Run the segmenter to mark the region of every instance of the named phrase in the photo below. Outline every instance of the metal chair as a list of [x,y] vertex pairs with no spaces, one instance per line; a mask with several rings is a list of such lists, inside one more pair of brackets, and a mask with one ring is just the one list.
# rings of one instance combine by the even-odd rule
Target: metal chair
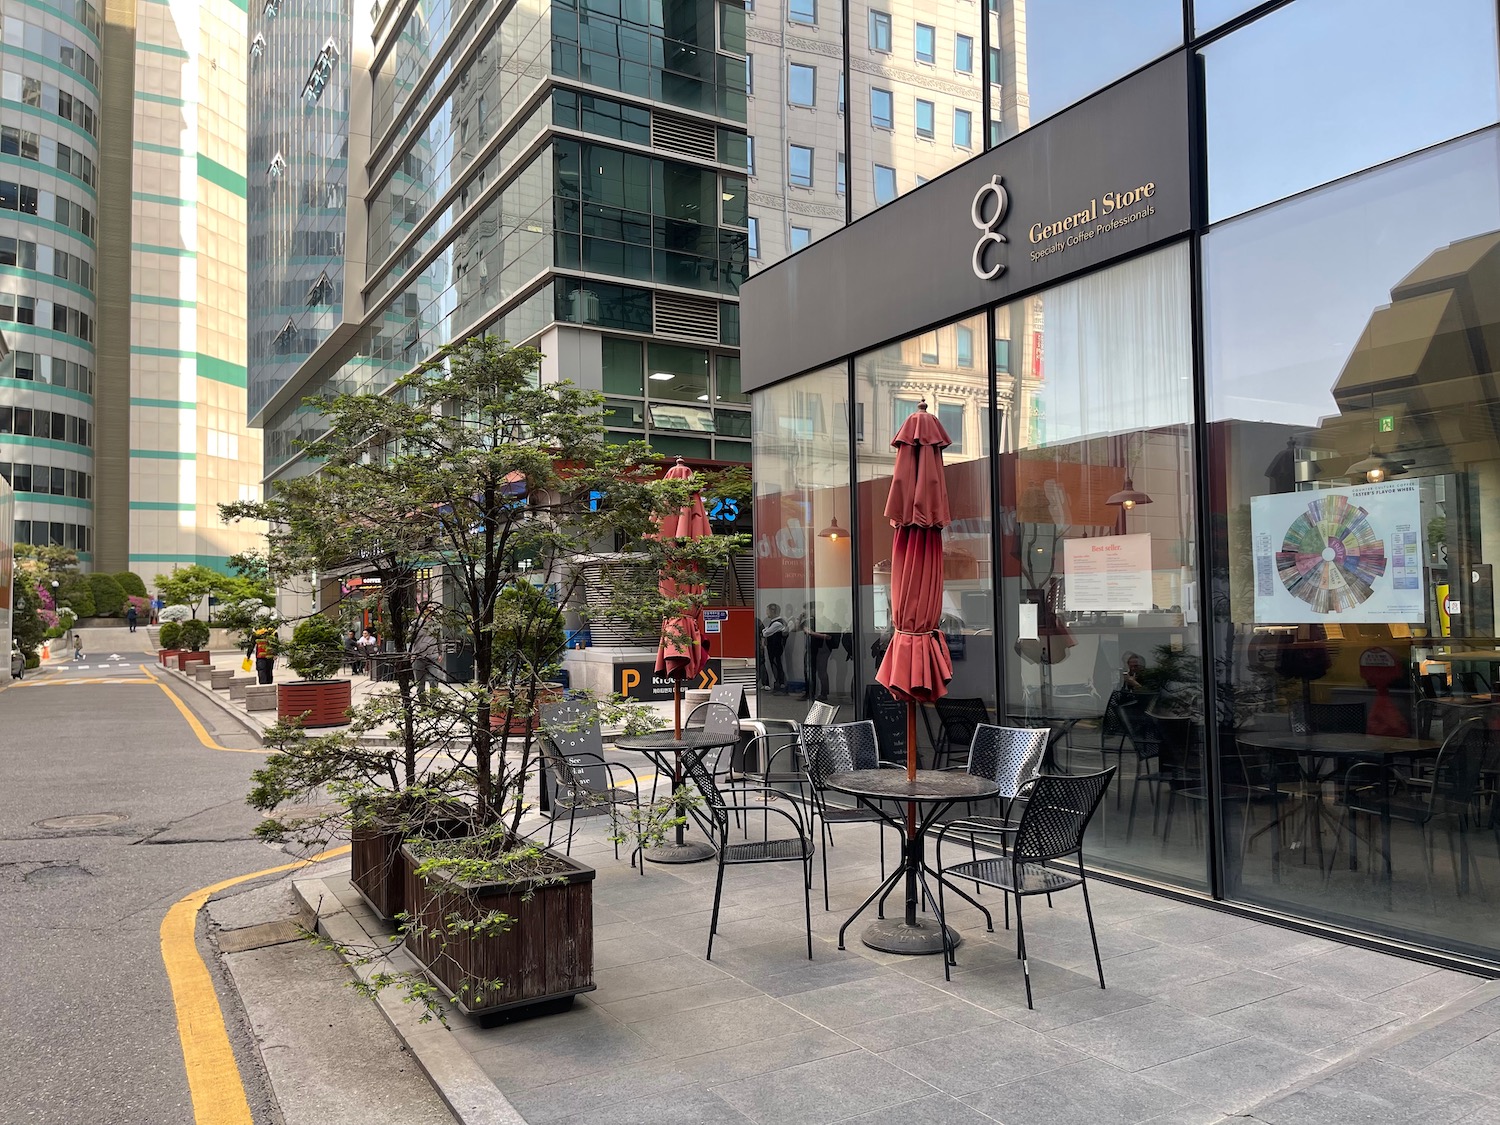
[[835,773],[879,768],[890,765],[880,760],[874,722],[865,720],[858,722],[820,726],[805,726],[802,731],[801,747],[807,768],[809,822],[817,821],[820,840],[823,844],[822,862],[824,881],[825,910],[830,909],[828,884],[827,849],[833,845],[832,826],[836,824],[875,823],[881,826],[879,833],[881,873],[885,877],[884,818],[873,810],[862,806],[850,807],[828,804],[826,778]]
[[720,752],[715,759],[714,772],[724,785],[732,788],[738,780],[735,768],[735,760],[740,754],[739,737],[743,729],[741,720],[749,715],[742,685],[728,685],[722,684],[712,689],[708,700],[695,706],[684,721],[682,727],[727,739],[734,738],[734,743],[728,754]]
[[1140,786],[1146,783],[1152,804],[1153,820],[1152,831],[1154,836],[1162,807],[1161,794],[1166,789],[1164,844],[1170,836],[1171,819],[1177,796],[1181,793],[1195,795],[1202,791],[1202,774],[1193,759],[1193,718],[1186,716],[1163,716],[1151,715],[1146,717],[1150,725],[1149,739],[1154,745],[1155,769],[1149,772],[1137,772],[1133,785],[1127,825],[1126,842],[1131,840]]
[[[799,861],[804,867],[804,896],[808,957],[812,959],[810,888],[812,880],[812,859],[815,851],[810,828],[803,819],[800,804],[790,803],[790,810],[767,806],[731,805],[725,801],[715,782],[712,770],[697,755],[684,755],[684,764],[687,774],[701,795],[707,810],[707,826],[717,853],[718,865],[706,959],[711,959],[713,941],[717,930],[725,866]],[[768,819],[773,814],[788,821],[796,831],[795,836],[731,844],[729,840],[729,815],[732,811],[744,814],[758,812]],[[767,793],[775,792],[766,787],[750,787],[748,793],[764,789]]]
[[[1115,689],[1108,698],[1101,722],[1100,743],[1101,765],[1107,765],[1107,755],[1116,755],[1116,769],[1123,769],[1124,756],[1128,751],[1136,756],[1138,771],[1141,763],[1154,756],[1154,746],[1143,739],[1150,729],[1147,715],[1158,694],[1154,692],[1131,692],[1124,689]],[[1117,790],[1116,809],[1122,806],[1122,793]],[[1116,740],[1112,747],[1107,743],[1110,739]]]
[[[1008,855],[938,868],[939,916],[944,917],[944,876],[994,887],[1015,898],[1018,940],[1018,956],[1022,963],[1028,1008],[1034,1008],[1029,971],[1022,904],[1024,897],[1054,894],[1078,885],[1082,891],[1101,990],[1105,985],[1083,863],[1082,851],[1085,832],[1116,771],[1112,768],[1091,775],[1041,775],[1030,781],[1025,806],[1017,825],[1007,833],[1012,837]],[[951,968],[956,962],[954,945],[945,938],[944,961],[945,979],[951,979]],[[1076,872],[1054,866],[1056,860],[1076,859]],[[939,844],[948,830],[947,826],[939,834]]]
[[[602,735],[596,709],[570,700],[543,707],[539,744],[543,767],[553,777],[555,785],[554,810],[549,822],[548,845],[552,847],[559,811],[568,812],[565,853],[570,855],[577,810],[602,808],[608,809],[615,840],[615,858],[619,858],[619,809],[633,807],[638,811],[632,818],[633,824],[638,820],[640,779],[628,766],[604,760]],[[631,865],[635,867],[640,844],[631,853]],[[644,875],[644,862],[638,866]],[[598,785],[601,775],[605,785]],[[617,781],[617,773],[625,776]]]
[[[1000,816],[966,815],[947,824],[947,830],[969,834],[972,859],[977,860],[977,835],[994,834],[1012,828],[1011,813],[1025,786],[1036,776],[1051,733],[1049,728],[1021,728],[982,724],[975,730],[965,770],[968,774],[996,782],[1000,788],[996,798],[1000,803]],[[941,868],[941,856],[939,852],[937,865]]]
[[[759,780],[767,784],[778,782],[801,782],[805,770],[804,765],[794,759],[803,728],[823,726],[837,721],[838,705],[819,701],[811,704],[803,720],[763,718],[755,720],[762,729],[751,738],[743,751],[747,767],[754,749],[755,759],[760,766]],[[790,771],[783,775],[774,775],[771,766],[775,758],[787,750],[788,745],[793,747],[793,761],[789,763]],[[787,730],[766,729],[783,725]]]
[[934,768],[943,768],[944,762],[971,746],[975,732],[982,725],[989,724],[991,716],[984,700],[978,697],[966,698],[945,697],[935,701],[934,707],[941,725],[941,745],[934,749]]

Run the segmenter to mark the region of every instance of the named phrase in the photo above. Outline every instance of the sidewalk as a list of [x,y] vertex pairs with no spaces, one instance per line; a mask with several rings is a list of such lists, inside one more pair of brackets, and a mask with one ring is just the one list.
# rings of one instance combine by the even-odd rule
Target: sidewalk
[[[833,910],[814,909],[814,961],[805,959],[800,878],[795,865],[730,869],[725,878],[723,915],[712,964],[703,959],[715,865],[649,866],[644,879],[618,860],[597,824],[580,827],[572,854],[595,866],[595,990],[566,1013],[486,1030],[454,1013],[447,1033],[531,1125],[609,1121],[671,1123],[1006,1123],[1010,1125],[1195,1125],[1246,1116],[1267,1123],[1413,1121],[1491,1125],[1500,1119],[1500,985],[1110,884],[1090,884],[1108,988],[1098,989],[1080,896],[1075,891],[1027,914],[1036,1010],[1028,1010],[1011,933],[986,934],[974,909],[952,910],[950,920],[965,936],[951,983],[936,957],[898,957],[863,948],[852,928],[848,951],[836,950],[837,929],[878,879],[873,828],[841,825],[830,859]],[[303,904],[324,903],[324,928],[357,927],[382,946],[386,935],[340,874],[296,881]]]

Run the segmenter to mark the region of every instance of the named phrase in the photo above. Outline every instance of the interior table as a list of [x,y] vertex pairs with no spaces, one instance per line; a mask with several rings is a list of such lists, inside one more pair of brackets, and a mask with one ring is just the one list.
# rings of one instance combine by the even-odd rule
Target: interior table
[[715,855],[715,848],[708,842],[685,840],[685,821],[690,810],[681,802],[680,793],[683,783],[682,753],[686,752],[702,757],[712,750],[737,745],[739,734],[709,734],[701,731],[684,730],[679,738],[670,731],[661,731],[642,736],[619,738],[614,744],[616,749],[643,753],[655,764],[660,772],[671,777],[679,822],[673,839],[643,851],[644,858],[660,863],[675,864],[701,862]]
[[[898,830],[902,843],[901,861],[842,926],[839,932],[839,949],[845,948],[845,931],[871,904],[880,901],[879,919],[865,930],[860,940],[869,947],[894,954],[936,954],[958,946],[961,936],[944,922],[936,895],[928,888],[928,876],[942,877],[925,863],[925,835],[955,803],[982,800],[998,795],[998,783],[957,771],[918,770],[914,780],[909,780],[905,770],[888,768],[837,773],[826,778],[827,788],[853,796]],[[883,902],[903,879],[905,883],[904,915],[899,921],[883,919]],[[944,879],[944,885],[982,911],[992,929],[989,912],[962,889]],[[931,921],[918,916],[918,885],[923,899],[933,912]],[[886,806],[896,803],[899,812],[893,814]]]

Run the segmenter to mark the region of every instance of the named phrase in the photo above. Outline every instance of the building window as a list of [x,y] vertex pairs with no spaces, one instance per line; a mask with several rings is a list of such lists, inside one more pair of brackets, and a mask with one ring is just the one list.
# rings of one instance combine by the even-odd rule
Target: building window
[[758,218],[752,216],[748,220],[748,255],[753,260],[759,260],[761,256],[760,250]]
[[1003,128],[1002,123],[998,120],[991,120],[989,124],[989,144],[991,148],[999,145],[1003,138]]
[[966,368],[972,367],[974,362],[973,349],[973,329],[959,324],[956,328],[955,349],[955,356],[958,366]]
[[813,149],[793,144],[789,148],[789,160],[788,181],[790,185],[809,188],[813,186]]
[[896,198],[897,193],[895,168],[876,164],[874,168],[874,194],[877,205],[886,203]]
[[969,74],[973,72],[974,39],[970,36],[959,34],[955,36],[955,72]]
[[747,175],[751,176],[755,176],[755,138],[752,136],[747,136],[746,141],[746,167]]
[[790,63],[788,69],[788,100],[791,105],[812,108],[815,104],[816,76],[816,68],[795,63]]
[[809,245],[812,240],[812,231],[808,228],[793,225],[790,229],[790,250],[795,252]]
[[1001,55],[998,48],[990,48],[987,53],[988,65],[988,79],[991,84],[999,84],[1001,80]]
[[919,138],[932,139],[935,135],[935,106],[933,102],[920,99],[917,99],[915,104],[916,108],[915,119],[915,132]]
[[847,190],[847,174],[845,154],[839,153],[837,157],[836,170],[836,189],[839,195],[845,194]]
[[939,362],[939,345],[936,331],[922,334],[919,338],[920,359],[922,364],[935,367]]
[[918,188],[929,182],[928,177],[920,175],[915,176],[915,184]]
[[972,114],[969,110],[955,109],[954,114],[954,146],[966,149],[972,147]]
[[745,60],[746,66],[746,91],[747,95],[754,95],[754,76],[753,55],[747,53]]
[[945,455],[955,455],[963,453],[964,439],[964,405],[960,403],[948,403],[944,402],[937,405],[938,420],[950,438],[950,444]]
[[918,23],[915,27],[915,57],[917,61],[928,64],[935,64],[935,46],[936,32],[934,26]]
[[788,7],[788,18],[790,22],[813,26],[817,24],[817,11],[816,0],[790,0]]
[[892,22],[890,14],[886,12],[871,10],[870,15],[870,44],[872,49],[877,52],[888,53],[892,52]]
[[839,75],[838,82],[837,107],[837,111],[841,116],[845,111],[845,77],[841,68]]
[[872,124],[877,127],[892,129],[894,125],[893,116],[893,98],[890,91],[878,88],[871,88],[871,106]]

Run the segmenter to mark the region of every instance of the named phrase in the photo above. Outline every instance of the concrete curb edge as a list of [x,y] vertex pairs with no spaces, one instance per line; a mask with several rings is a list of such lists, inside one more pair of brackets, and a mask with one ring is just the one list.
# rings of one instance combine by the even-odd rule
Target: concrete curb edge
[[[459,1125],[526,1125],[525,1121],[449,1029],[436,1022],[421,1023],[419,1010],[388,990],[376,995],[376,1003],[397,1035],[407,1046]],[[293,879],[294,892],[306,925],[316,920],[319,933],[342,946],[359,947],[383,944],[381,936],[369,933],[321,877]],[[416,970],[416,965],[399,950],[389,956],[393,968]],[[368,965],[352,964],[345,955],[350,970],[366,981],[377,970]]]
[[265,727],[259,725],[245,712],[238,708],[226,697],[201,683],[192,677],[179,674],[170,674],[172,670],[163,668],[158,664],[157,669],[163,673],[169,673],[158,678],[170,686],[185,686],[211,700],[222,711],[231,717],[250,733],[260,738],[265,734]]

